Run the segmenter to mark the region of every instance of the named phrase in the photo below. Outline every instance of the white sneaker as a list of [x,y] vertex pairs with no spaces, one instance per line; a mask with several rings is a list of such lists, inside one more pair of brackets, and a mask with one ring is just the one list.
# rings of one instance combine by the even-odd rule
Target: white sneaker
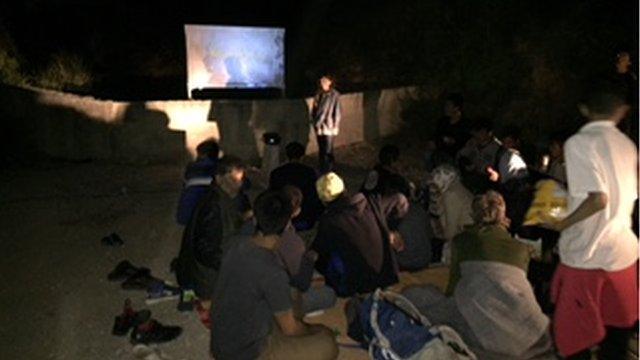
[[311,318],[320,316],[324,314],[325,312],[325,310],[317,310],[305,314],[305,317],[307,317]]

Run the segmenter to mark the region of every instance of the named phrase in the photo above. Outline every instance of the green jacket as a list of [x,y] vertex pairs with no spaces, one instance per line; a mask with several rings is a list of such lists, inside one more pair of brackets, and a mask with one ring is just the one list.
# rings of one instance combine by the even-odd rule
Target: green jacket
[[505,228],[497,225],[487,226],[482,227],[475,225],[467,228],[465,231],[454,237],[452,244],[452,252],[449,281],[446,291],[446,295],[452,295],[461,275],[460,268],[460,264],[466,261],[484,261],[497,262],[512,265],[518,267],[527,272],[530,258],[530,252],[528,246],[512,238]]

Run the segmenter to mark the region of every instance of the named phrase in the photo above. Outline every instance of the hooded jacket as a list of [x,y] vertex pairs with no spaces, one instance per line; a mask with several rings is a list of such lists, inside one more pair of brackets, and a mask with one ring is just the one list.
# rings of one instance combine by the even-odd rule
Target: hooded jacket
[[[397,283],[397,263],[389,242],[389,230],[397,228],[398,221],[408,212],[408,201],[403,195],[399,194],[383,198],[377,195],[366,196],[360,193],[350,197],[343,195],[328,205],[320,220],[317,236],[312,247],[320,255],[316,264],[319,271],[325,275],[328,283],[340,296],[347,296],[357,293],[365,293]],[[337,256],[341,261],[344,270],[339,278],[329,275],[332,258]]]

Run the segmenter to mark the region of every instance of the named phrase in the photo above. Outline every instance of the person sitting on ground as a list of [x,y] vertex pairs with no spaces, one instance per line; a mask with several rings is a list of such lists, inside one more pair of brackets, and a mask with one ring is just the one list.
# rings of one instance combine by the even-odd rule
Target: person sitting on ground
[[424,221],[426,213],[419,202],[413,195],[415,191],[412,184],[396,170],[401,151],[394,145],[385,145],[380,150],[378,156],[378,163],[368,174],[360,190],[362,194],[369,195],[392,196],[398,193],[403,194],[409,201],[408,211],[398,226],[398,232],[404,241],[405,249],[397,254],[397,259],[400,269],[415,271],[426,267],[431,259],[431,236],[429,227]]
[[431,285],[404,288],[403,295],[409,299],[432,324],[445,324],[455,329],[480,359],[527,359],[554,358],[548,319],[537,304],[533,291],[526,277],[530,251],[529,247],[512,238],[506,230],[509,221],[506,217],[505,203],[500,194],[490,190],[486,194],[475,196],[473,203],[473,216],[475,224],[453,240],[451,273],[447,290],[448,297]]
[[200,143],[196,148],[197,156],[195,160],[187,165],[184,175],[184,185],[179,200],[176,215],[177,224],[186,226],[190,219],[196,206],[201,198],[206,194],[215,175],[219,153],[219,148],[217,143],[214,139],[209,139]]
[[461,168],[467,172],[463,180],[473,193],[480,193],[490,189],[496,190],[502,194],[507,204],[508,216],[511,220],[511,226],[509,230],[513,233],[517,233],[520,229],[526,213],[533,197],[533,188],[527,164],[517,150],[504,146],[493,134],[493,127],[492,122],[486,119],[480,119],[473,126],[471,131],[473,136],[465,148],[459,154],[463,164],[471,165]]
[[391,195],[395,193],[401,193],[409,198],[411,191],[409,181],[397,172],[397,165],[400,155],[400,151],[398,147],[394,145],[385,145],[380,149],[378,157],[378,164],[368,173],[360,191],[366,195],[370,194]]
[[362,192],[352,196],[347,195],[342,179],[336,173],[328,173],[317,180],[317,188],[320,199],[326,204],[326,210],[320,218],[317,235],[312,247],[319,255],[316,265],[318,271],[324,275],[327,282],[339,296],[350,296],[356,293],[365,293],[397,283],[398,279],[397,275],[398,269],[393,249],[402,251],[402,240],[396,230],[400,219],[405,215],[408,209],[407,198],[401,194],[383,197],[376,195],[365,196]]
[[445,164],[438,167],[432,171],[428,178],[429,192],[429,217],[432,230],[437,244],[436,255],[441,254],[435,260],[448,265],[450,258],[450,245],[453,238],[464,230],[465,226],[472,224],[471,211],[471,207],[473,196],[464,186],[461,181],[457,171],[453,166]]
[[546,170],[546,174],[566,186],[567,180],[566,169],[563,146],[565,141],[567,137],[561,133],[557,133],[552,136],[550,141],[549,148],[549,163]]
[[507,125],[500,130],[501,135],[500,139],[504,147],[509,150],[517,153],[522,159],[528,165],[534,162],[536,150],[534,146],[524,140],[523,135],[523,129],[517,125]]
[[185,229],[176,268],[177,281],[182,288],[194,290],[199,299],[204,310],[208,309],[223,255],[231,245],[229,240],[238,233],[252,233],[252,213],[250,203],[247,196],[241,190],[244,174],[244,166],[241,160],[232,156],[224,156],[218,163],[215,179],[206,195],[198,204],[190,221]]
[[267,190],[258,196],[254,203],[255,218],[257,223],[255,234],[247,236],[246,241],[239,241],[228,253],[222,263],[214,297],[214,305],[211,310],[211,354],[216,360],[239,359],[334,359],[338,356],[338,350],[332,330],[320,325],[309,325],[297,319],[294,315],[289,284],[290,279],[276,252],[281,242],[281,235],[289,223],[292,213],[291,199],[281,191]]
[[429,222],[424,220],[428,218],[428,213],[427,213],[416,195],[416,191],[413,186],[411,190],[411,195],[408,199],[409,205],[408,211],[398,226],[398,231],[402,238],[404,243],[404,250],[397,253],[397,260],[401,270],[412,271],[417,271],[425,268],[430,264],[432,257],[432,249],[433,231]]
[[[313,280],[321,278],[321,276],[315,276],[314,266],[318,256],[316,252],[312,250],[307,250],[304,240],[297,234],[295,229],[292,224],[288,224],[281,236],[282,239],[277,251],[284,264],[290,279],[291,286],[295,289],[294,294],[294,300],[299,303],[300,307],[299,312],[302,315],[330,308],[335,305],[336,299],[335,292],[329,287],[323,284],[313,284]],[[286,185],[282,190],[288,195],[291,200],[293,209],[292,220],[300,213],[303,200],[302,192],[298,188]]]
[[450,274],[446,294],[451,296],[460,278],[460,264],[466,261],[488,261],[505,263],[518,267],[527,273],[530,256],[530,247],[514,239],[507,230],[511,222],[506,216],[506,207],[503,197],[495,191],[489,191],[485,194],[477,196],[473,201],[472,208],[474,226],[468,228],[454,238],[452,244],[452,259],[450,269]]
[[456,155],[460,149],[464,147],[470,137],[468,130],[469,123],[463,116],[463,110],[464,100],[462,95],[458,93],[452,93],[446,97],[444,109],[445,116],[438,120],[434,138],[427,143],[428,147],[426,156],[427,170],[430,171],[434,168],[444,163],[454,163]]
[[285,185],[290,185],[294,186],[302,191],[303,197],[302,208],[300,214],[293,219],[293,224],[297,231],[309,230],[313,227],[323,210],[323,206],[318,197],[315,185],[318,176],[314,169],[300,162],[305,153],[305,149],[303,145],[297,142],[292,142],[286,145],[285,149],[288,160],[287,163],[273,170],[270,175],[269,187],[273,189],[282,189]]
[[494,135],[493,123],[487,119],[480,119],[472,124],[471,128],[472,138],[469,140],[464,148],[460,150],[457,156],[462,165],[461,167],[469,176],[469,185],[473,185],[475,192],[482,192],[494,186],[490,184],[499,184],[503,185],[508,183],[512,180],[526,178],[528,174],[527,165],[517,150],[506,148]]

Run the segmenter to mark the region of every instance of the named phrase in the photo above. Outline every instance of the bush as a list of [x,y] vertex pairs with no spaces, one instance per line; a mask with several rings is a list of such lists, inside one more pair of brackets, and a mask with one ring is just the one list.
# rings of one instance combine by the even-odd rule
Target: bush
[[23,75],[20,68],[20,62],[11,37],[6,32],[0,32],[0,82],[11,85],[25,85],[27,81]]
[[85,91],[90,89],[93,81],[93,77],[87,67],[79,56],[66,53],[58,53],[53,56],[46,69],[40,72],[34,79],[35,85],[45,88],[57,90],[74,91]]

